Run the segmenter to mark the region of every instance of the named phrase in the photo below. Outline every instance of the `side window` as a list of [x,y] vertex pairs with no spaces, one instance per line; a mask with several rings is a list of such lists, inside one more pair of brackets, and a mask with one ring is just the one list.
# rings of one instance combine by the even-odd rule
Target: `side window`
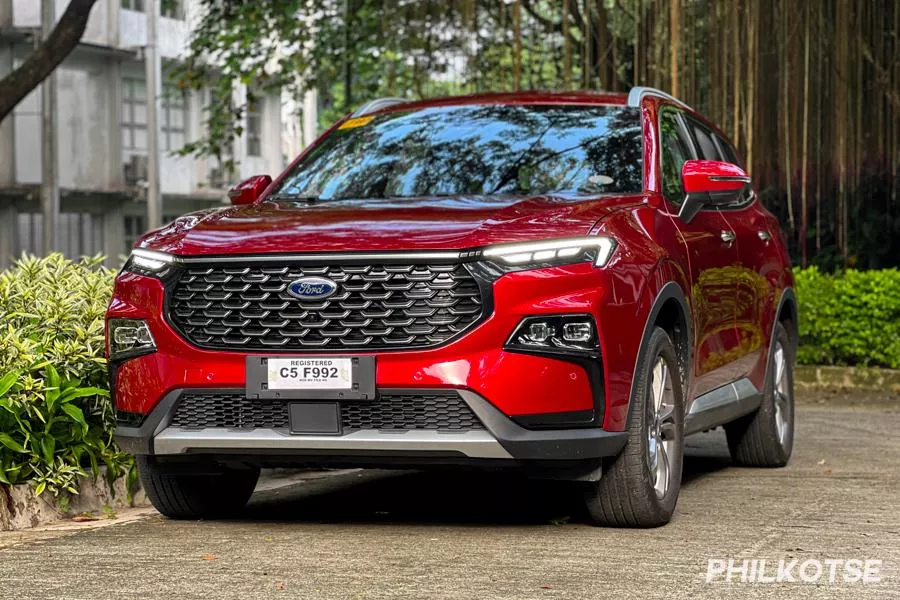
[[737,156],[737,154],[732,145],[721,137],[715,134],[712,134],[722,152],[723,158],[724,161],[742,167],[742,165]]
[[[744,168],[739,160],[736,152],[733,146],[721,136],[711,132],[712,137],[721,152],[722,160],[729,163]],[[755,193],[751,187],[747,187],[734,201],[721,207],[725,209],[739,209],[747,206],[753,202],[756,197]]]
[[692,157],[691,147],[685,136],[676,112],[671,109],[662,109],[659,118],[660,139],[661,151],[661,179],[663,195],[672,203],[679,205],[684,201],[684,192],[682,184],[681,172],[683,164]]
[[688,123],[698,147],[702,159],[732,162],[730,160],[724,159],[717,146],[713,137],[714,133],[701,123],[689,117],[685,117]]

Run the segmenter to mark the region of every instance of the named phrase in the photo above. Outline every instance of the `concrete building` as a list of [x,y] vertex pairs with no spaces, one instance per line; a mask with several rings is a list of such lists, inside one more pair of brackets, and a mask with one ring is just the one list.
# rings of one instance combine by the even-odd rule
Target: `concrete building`
[[[146,44],[145,0],[98,0],[81,43],[56,71],[58,107],[56,132],[60,190],[59,249],[70,256],[103,253],[115,264],[146,228],[147,96],[141,47]],[[164,221],[190,211],[224,204],[226,188],[235,181],[254,174],[279,172],[298,142],[286,145],[284,132],[300,131],[297,125],[284,118],[280,94],[264,95],[247,116],[243,136],[234,140],[233,154],[239,164],[238,173],[225,173],[215,161],[173,156],[185,141],[200,137],[208,91],[181,93],[173,85],[164,86],[159,117]],[[31,93],[0,125],[0,267],[23,252],[42,253],[42,216],[39,208],[42,173],[41,88]],[[0,79],[27,58],[41,32],[41,0],[0,0]],[[163,82],[167,81],[166,72],[187,47],[192,11],[198,10],[196,0],[182,0],[166,10],[159,20],[157,48],[163,64]],[[56,18],[65,10],[68,0],[56,0]],[[239,100],[247,90],[235,90]]]

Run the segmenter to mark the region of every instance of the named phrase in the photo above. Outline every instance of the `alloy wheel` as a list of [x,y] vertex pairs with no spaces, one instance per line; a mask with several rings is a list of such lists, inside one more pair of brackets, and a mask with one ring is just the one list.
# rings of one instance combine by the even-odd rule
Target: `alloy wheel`
[[774,398],[775,422],[778,439],[781,446],[785,445],[790,423],[790,413],[791,409],[790,396],[791,391],[787,379],[787,358],[783,345],[777,341],[774,351],[774,366],[775,370],[774,377]]
[[651,480],[658,498],[666,497],[671,482],[672,462],[675,449],[675,400],[670,370],[663,357],[659,355],[651,371],[648,423],[648,454],[647,459]]

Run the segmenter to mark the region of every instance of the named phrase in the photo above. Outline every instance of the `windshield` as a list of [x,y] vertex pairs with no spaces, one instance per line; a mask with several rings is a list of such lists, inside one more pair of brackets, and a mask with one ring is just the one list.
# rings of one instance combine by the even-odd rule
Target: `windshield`
[[435,196],[506,194],[514,195],[640,193],[642,188],[642,135],[638,109],[618,106],[526,105],[468,105],[430,108],[350,119],[332,133],[289,173],[275,193],[282,198],[293,197],[322,200],[339,199],[376,199]]

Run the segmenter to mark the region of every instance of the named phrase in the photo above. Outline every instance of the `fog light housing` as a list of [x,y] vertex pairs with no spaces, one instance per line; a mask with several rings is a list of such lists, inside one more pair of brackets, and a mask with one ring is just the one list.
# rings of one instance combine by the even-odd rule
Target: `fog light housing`
[[521,321],[507,342],[505,348],[535,351],[562,352],[572,351],[581,352],[595,352],[599,350],[599,344],[593,317],[589,315],[577,314],[575,315],[555,315],[527,317]]
[[109,361],[115,361],[150,353],[156,351],[155,341],[149,329],[147,322],[141,319],[125,319],[115,318],[108,321],[108,343]]

